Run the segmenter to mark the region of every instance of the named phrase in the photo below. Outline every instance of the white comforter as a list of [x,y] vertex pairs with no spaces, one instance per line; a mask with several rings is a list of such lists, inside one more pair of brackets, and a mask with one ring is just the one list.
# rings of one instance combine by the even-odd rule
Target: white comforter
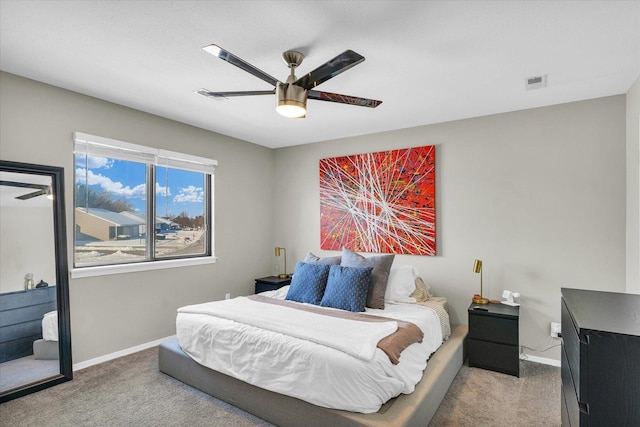
[[[400,304],[388,304],[385,310],[367,309],[367,313],[408,321],[417,325],[425,334],[423,342],[414,344],[403,351],[398,365],[393,365],[385,353],[375,347],[376,340],[371,345],[372,357],[351,354],[342,344],[322,343],[333,336],[346,337],[353,326],[348,320],[332,318],[331,325],[325,323],[322,333],[312,334],[316,338],[304,337],[294,324],[303,325],[299,318],[292,318],[286,307],[254,302],[250,307],[258,307],[258,316],[233,315],[234,307],[247,304],[227,300],[179,308],[176,324],[179,344],[198,363],[262,388],[301,399],[319,406],[365,413],[375,412],[388,400],[402,393],[411,393],[421,377],[429,355],[438,348],[442,341],[442,334],[438,318],[433,310],[420,306]],[[283,299],[287,291],[287,287],[272,292],[260,294]],[[261,313],[271,312],[265,324],[268,329],[263,328],[258,320]],[[272,326],[273,319],[279,315],[283,322],[280,326]],[[391,321],[375,324],[356,322],[378,326],[396,323]],[[296,336],[285,334],[290,328]],[[216,306],[222,306],[221,312],[216,312]],[[333,320],[348,323],[333,324]],[[338,338],[337,343],[346,341]]]
[[57,311],[52,311],[44,314],[42,322],[42,327],[43,339],[49,341],[58,341],[58,320]]

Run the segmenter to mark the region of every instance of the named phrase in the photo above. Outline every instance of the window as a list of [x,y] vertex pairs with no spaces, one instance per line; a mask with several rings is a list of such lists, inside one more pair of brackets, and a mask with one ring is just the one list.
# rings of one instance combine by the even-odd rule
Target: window
[[142,270],[213,261],[212,235],[213,213],[213,183],[216,160],[167,151],[75,132],[74,137],[75,184],[74,205],[74,277]]

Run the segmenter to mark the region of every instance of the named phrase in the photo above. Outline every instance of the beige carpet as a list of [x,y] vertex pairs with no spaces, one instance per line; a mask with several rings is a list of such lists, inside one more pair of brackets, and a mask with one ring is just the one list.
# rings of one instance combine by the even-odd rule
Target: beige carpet
[[271,426],[271,424],[194,389],[158,371],[158,347],[147,350],[75,372],[73,380],[53,387],[0,405],[0,426],[23,427],[89,427],[204,426],[237,427]]
[[0,392],[2,392],[36,381],[57,375],[60,371],[59,360],[43,360],[35,359],[34,355],[28,356],[1,363],[0,364]]
[[553,427],[561,425],[560,403],[561,397],[561,387],[560,368],[521,360],[520,364],[521,378],[476,368],[462,367],[451,386],[429,426],[449,426],[453,427],[472,426],[536,426]]
[[[267,422],[207,395],[158,372],[157,347],[76,372],[72,381],[0,405],[0,425],[14,427],[69,426],[195,426],[272,426]],[[560,369],[529,362],[521,362],[522,377],[518,378],[474,368],[462,367],[430,426],[560,426]]]

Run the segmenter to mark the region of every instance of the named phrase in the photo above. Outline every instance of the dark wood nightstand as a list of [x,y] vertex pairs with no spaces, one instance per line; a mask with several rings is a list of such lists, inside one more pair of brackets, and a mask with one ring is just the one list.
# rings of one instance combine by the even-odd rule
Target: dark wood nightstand
[[255,279],[255,293],[257,294],[262,292],[275,290],[287,285],[290,285],[291,281],[291,278],[286,278],[282,279],[276,276],[270,276],[262,278]]
[[[519,377],[519,307],[514,307],[502,304],[492,304],[480,305],[472,303],[468,309],[469,326],[468,341],[468,362],[469,366],[482,368],[512,375]],[[474,307],[480,307],[487,311],[474,309]]]

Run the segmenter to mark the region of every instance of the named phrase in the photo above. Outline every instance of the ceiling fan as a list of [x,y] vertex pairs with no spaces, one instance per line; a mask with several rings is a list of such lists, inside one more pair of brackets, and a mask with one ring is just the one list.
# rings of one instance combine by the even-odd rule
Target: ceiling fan
[[23,188],[36,189],[37,191],[29,193],[19,196],[15,197],[15,199],[23,200],[27,200],[41,195],[47,195],[47,197],[53,199],[50,185],[35,184],[11,181],[0,180],[0,185],[7,186]]
[[304,118],[306,114],[306,105],[307,99],[311,99],[374,108],[380,105],[382,101],[346,95],[313,90],[319,85],[362,62],[366,59],[352,50],[347,50],[310,72],[299,78],[295,77],[295,69],[302,63],[304,56],[298,51],[287,51],[282,54],[283,59],[290,69],[290,74],[284,83],[257,68],[215,44],[204,46],[203,50],[249,73],[274,86],[273,90],[213,92],[203,88],[195,91],[198,94],[216,99],[225,99],[229,97],[263,95],[276,94],[276,111],[285,117],[296,118]]

